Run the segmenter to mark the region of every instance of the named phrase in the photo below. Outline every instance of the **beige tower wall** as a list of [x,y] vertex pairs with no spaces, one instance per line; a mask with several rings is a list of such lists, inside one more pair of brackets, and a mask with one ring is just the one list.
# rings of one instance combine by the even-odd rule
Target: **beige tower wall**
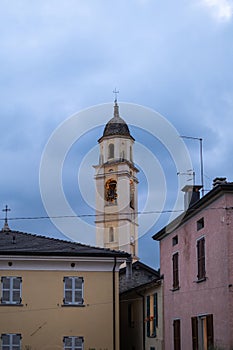
[[[134,256],[138,256],[138,198],[137,187],[138,183],[137,176],[137,170],[132,162],[133,152],[133,139],[121,136],[109,136],[102,139],[100,143],[100,164],[95,166],[96,196],[96,244],[101,247],[123,250],[128,252]],[[114,180],[117,184],[116,186],[117,198],[115,202],[108,202],[106,199],[105,185],[108,180]],[[131,183],[133,184],[134,192],[134,207],[132,208],[130,204]],[[109,145],[114,144],[114,158],[109,158]],[[114,233],[114,241],[110,240],[111,235],[110,231],[112,226]]]

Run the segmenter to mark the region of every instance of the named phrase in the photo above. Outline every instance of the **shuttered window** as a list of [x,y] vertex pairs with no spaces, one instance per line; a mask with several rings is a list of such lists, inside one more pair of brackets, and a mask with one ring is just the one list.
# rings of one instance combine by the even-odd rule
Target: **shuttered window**
[[198,350],[198,319],[197,317],[193,317],[191,318],[192,328],[192,350]]
[[197,241],[197,252],[198,272],[197,276],[198,280],[202,280],[205,279],[206,275],[205,266],[205,238],[203,237]]
[[192,350],[198,350],[200,345],[202,350],[203,349],[211,349],[214,344],[214,338],[213,321],[213,317],[212,313],[207,315],[199,316],[191,318],[192,328]]
[[174,346],[174,350],[180,350],[181,348],[181,336],[180,331],[181,333],[180,326],[180,320],[178,319],[173,321],[173,330]]
[[21,335],[19,334],[2,334],[1,337],[1,350],[21,350]]
[[213,323],[213,316],[214,315],[210,314],[206,316],[207,328],[207,347],[208,349],[212,346],[214,345],[214,340]]
[[76,277],[64,277],[64,300],[64,304],[73,305],[82,305],[84,301],[83,298],[83,283],[84,281],[82,277],[78,277],[74,276]]
[[1,277],[1,303],[4,304],[21,304],[21,289],[22,279],[21,277],[5,276],[6,277]]
[[64,337],[63,340],[64,346],[64,350],[83,350],[84,348],[84,341],[83,337],[77,337],[74,336],[70,337]]
[[178,289],[179,287],[179,255],[180,254],[176,253],[174,254],[172,260],[173,258],[173,289]]

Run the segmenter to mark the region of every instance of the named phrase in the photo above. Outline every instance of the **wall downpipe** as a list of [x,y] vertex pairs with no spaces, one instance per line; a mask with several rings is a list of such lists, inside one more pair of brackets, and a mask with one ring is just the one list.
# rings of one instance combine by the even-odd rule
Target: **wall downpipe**
[[116,305],[115,307],[116,301],[116,288],[115,277],[116,261],[116,257],[114,257],[114,264],[112,272],[112,280],[113,298],[113,350],[116,350]]

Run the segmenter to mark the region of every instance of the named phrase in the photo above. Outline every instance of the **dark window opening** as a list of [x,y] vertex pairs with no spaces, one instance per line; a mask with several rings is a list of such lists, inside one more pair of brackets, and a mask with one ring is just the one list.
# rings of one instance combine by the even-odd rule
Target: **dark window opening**
[[114,204],[116,204],[117,196],[117,182],[114,180],[111,179],[107,181],[105,187],[105,198],[107,202]]
[[179,255],[180,254],[176,253],[174,254],[172,260],[173,258],[173,289],[179,289]]
[[202,217],[201,219],[197,221],[197,231],[203,228],[204,228],[204,218]]
[[205,265],[205,238],[203,237],[197,241],[197,256],[198,268],[198,272],[197,277],[198,281],[203,280],[205,280],[206,276]]
[[133,306],[131,302],[129,305],[128,303],[128,327],[130,328],[134,328],[134,324],[133,311]]
[[172,240],[172,244],[173,246],[177,244],[178,244],[178,236],[177,235],[173,237]]
[[180,326],[180,320],[178,319],[176,320],[174,320],[173,325],[173,330],[174,350],[180,350],[181,348]]

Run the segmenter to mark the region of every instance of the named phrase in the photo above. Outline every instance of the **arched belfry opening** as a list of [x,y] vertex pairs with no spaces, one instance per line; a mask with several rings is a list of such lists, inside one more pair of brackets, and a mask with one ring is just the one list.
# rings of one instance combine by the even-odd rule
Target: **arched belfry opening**
[[105,186],[105,198],[106,202],[112,204],[116,204],[117,202],[117,181],[113,179],[110,179],[106,181]]
[[114,144],[112,143],[110,143],[108,147],[108,159],[114,158]]

